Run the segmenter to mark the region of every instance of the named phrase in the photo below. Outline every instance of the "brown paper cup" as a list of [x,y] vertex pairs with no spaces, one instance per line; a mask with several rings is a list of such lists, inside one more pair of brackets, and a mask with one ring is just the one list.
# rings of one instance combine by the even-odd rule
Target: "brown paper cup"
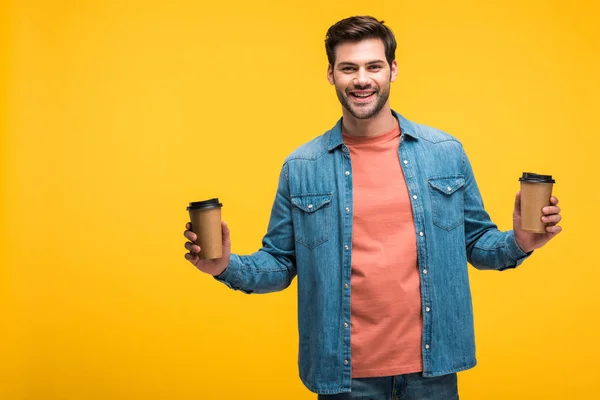
[[202,249],[198,254],[200,259],[214,259],[222,257],[222,242],[221,219],[221,209],[222,205],[216,198],[210,200],[190,203],[187,209],[189,212],[192,230],[197,236],[195,243]]
[[537,233],[546,233],[546,223],[542,222],[541,218],[543,215],[542,208],[551,205],[550,198],[551,198],[554,181],[550,175],[542,175],[530,173],[524,173],[520,179],[521,185],[521,229],[525,231]]

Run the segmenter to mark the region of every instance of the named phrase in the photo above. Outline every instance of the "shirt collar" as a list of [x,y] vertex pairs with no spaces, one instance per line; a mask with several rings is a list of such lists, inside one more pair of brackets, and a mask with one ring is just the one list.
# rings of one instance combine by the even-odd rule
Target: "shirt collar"
[[[331,151],[336,148],[340,146],[344,143],[342,135],[342,117],[337,122],[335,126],[331,130],[329,136],[329,143],[328,150]],[[420,138],[414,129],[414,128],[412,123],[401,115],[393,110],[391,110],[394,117],[396,117],[399,122],[401,134],[416,139]]]

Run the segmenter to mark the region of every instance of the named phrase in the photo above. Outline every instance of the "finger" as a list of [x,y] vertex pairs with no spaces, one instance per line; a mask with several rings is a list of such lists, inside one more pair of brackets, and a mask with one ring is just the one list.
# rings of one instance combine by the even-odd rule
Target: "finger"
[[562,231],[562,227],[557,225],[550,225],[552,226],[547,226],[546,229],[547,232],[557,234],[561,232]]
[[197,239],[197,235],[193,232],[189,230],[185,230],[187,231],[184,231],[184,235],[186,238],[187,239],[191,241],[191,242],[195,242]]
[[200,251],[201,250],[199,246],[190,242],[186,242],[184,246],[187,250],[193,253],[199,253]]
[[191,223],[189,222],[187,222],[185,228],[186,226],[186,230],[191,230]]
[[559,201],[557,197],[553,196],[551,196],[550,200],[551,204],[556,205],[557,205]]
[[544,216],[541,218],[543,223],[555,224],[561,221],[562,218],[561,215],[557,214],[552,214],[554,215]]
[[547,207],[543,207],[542,210],[543,214],[549,215],[550,214],[559,214],[561,210],[560,207],[556,206],[545,206]]
[[184,256],[187,260],[194,264],[198,261],[198,256],[194,254],[190,253],[186,253]]

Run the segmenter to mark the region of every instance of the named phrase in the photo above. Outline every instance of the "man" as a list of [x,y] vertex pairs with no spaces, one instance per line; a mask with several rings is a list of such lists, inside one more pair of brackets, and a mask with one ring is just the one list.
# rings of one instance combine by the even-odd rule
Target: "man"
[[558,199],[551,197],[551,205],[543,209],[547,234],[530,233],[520,230],[520,193],[516,196],[512,231],[500,232],[484,208],[471,166],[460,142],[442,131],[409,121],[389,107],[390,84],[397,78],[396,41],[390,29],[372,17],[351,17],[338,22],[327,31],[328,80],[335,88],[344,115],[332,129],[295,150],[283,163],[268,229],[259,252],[246,256],[231,254],[228,226],[223,222],[223,258],[215,260],[198,260],[196,236],[186,224],[186,258],[199,269],[234,289],[249,293],[266,293],[284,289],[298,276],[299,371],[304,385],[323,399],[458,399],[456,372],[473,367],[476,363],[471,299],[466,262],[480,269],[501,270],[514,267],[560,232]]

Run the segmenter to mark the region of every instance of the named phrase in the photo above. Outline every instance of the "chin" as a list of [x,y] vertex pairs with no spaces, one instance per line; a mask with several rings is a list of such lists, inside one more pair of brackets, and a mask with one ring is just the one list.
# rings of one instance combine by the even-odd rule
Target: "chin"
[[353,116],[358,119],[368,119],[375,116],[375,110],[372,106],[368,109],[356,108],[351,109],[350,111]]

